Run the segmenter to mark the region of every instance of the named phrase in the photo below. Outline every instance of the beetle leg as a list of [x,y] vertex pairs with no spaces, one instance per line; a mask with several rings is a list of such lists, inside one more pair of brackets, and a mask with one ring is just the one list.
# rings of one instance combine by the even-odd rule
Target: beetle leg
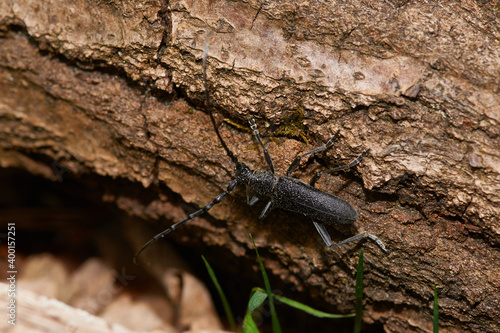
[[324,145],[310,151],[297,156],[288,169],[286,175],[290,178],[291,174],[299,164],[301,158],[303,157],[323,151],[331,147],[336,139],[337,139],[339,131],[337,131],[333,137]]
[[260,200],[261,199],[257,196],[253,196],[251,199],[247,200],[247,204],[250,206],[252,206]]
[[259,219],[263,219],[267,214],[270,211],[272,203],[272,200],[267,203],[259,217]]
[[327,246],[330,247],[333,245],[331,238],[329,234],[323,225],[318,222],[314,221],[313,222],[313,223],[317,230],[320,235]]
[[315,184],[323,174],[327,173],[331,173],[348,169],[360,163],[362,159],[366,156],[369,150],[369,149],[362,153],[352,161],[348,164],[338,167],[321,171],[316,173],[311,179],[310,181],[310,185],[314,187]]
[[251,129],[256,137],[260,145],[263,150],[265,159],[273,175],[274,175],[275,172],[274,167],[271,156],[266,148],[263,143],[261,137],[254,119],[249,117],[248,118],[248,119]]
[[360,234],[359,234],[344,240],[338,243],[332,245],[331,247],[335,247],[351,242],[357,241],[365,238],[369,238],[373,240],[384,252],[388,252],[383,243],[374,235],[367,233],[362,233]]
[[252,195],[254,196],[250,197],[250,187],[248,186],[246,186],[246,195],[247,203],[249,206],[253,206],[254,204],[260,200],[260,199],[261,198],[256,195]]
[[381,247],[384,252],[388,252],[383,243],[375,236],[371,234],[367,233],[362,233],[349,238],[335,244],[333,244],[329,234],[324,226],[318,222],[314,221],[313,222],[318,232],[327,246],[332,248],[348,243],[360,240],[365,238],[369,238],[373,240],[379,247]]

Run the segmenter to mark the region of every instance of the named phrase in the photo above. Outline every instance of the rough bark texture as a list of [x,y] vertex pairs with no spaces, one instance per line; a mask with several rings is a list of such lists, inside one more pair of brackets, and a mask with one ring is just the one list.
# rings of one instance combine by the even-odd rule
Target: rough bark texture
[[[386,255],[370,242],[325,250],[309,219],[278,212],[258,222],[259,207],[246,207],[243,189],[238,191],[209,212],[216,220],[198,218],[172,239],[221,247],[231,261],[245,257],[250,246],[248,235],[251,231],[271,273],[312,297],[343,311],[352,310],[354,269],[359,246],[366,248],[366,323],[382,323],[387,332],[430,331],[434,282],[438,286],[442,331],[495,332],[500,314],[500,258],[498,250],[500,228],[500,5],[482,1],[226,1],[63,1],[57,4],[26,0],[9,0],[0,2],[0,166],[22,168],[58,181],[67,171],[76,175],[90,173],[140,183],[147,187],[161,185],[180,195],[184,202],[203,206],[224,190],[231,178],[233,166],[220,146],[207,115],[195,108],[203,103],[202,54],[208,31],[214,31],[208,46],[208,82],[212,104],[231,121],[221,122],[221,133],[240,160],[258,170],[267,167],[250,133],[244,130],[247,115],[256,118],[263,134],[274,139],[266,143],[281,176],[297,153],[324,143],[339,129],[342,137],[323,158],[331,166],[371,149],[363,163],[341,177],[324,176],[317,187],[350,201],[361,214],[352,232],[365,231],[378,235],[391,251]],[[118,194],[107,198],[132,214],[153,220],[163,217],[171,223],[186,217],[178,201],[166,193],[152,200]],[[295,176],[306,181],[320,165],[303,162]],[[329,230],[336,241],[346,237]]]

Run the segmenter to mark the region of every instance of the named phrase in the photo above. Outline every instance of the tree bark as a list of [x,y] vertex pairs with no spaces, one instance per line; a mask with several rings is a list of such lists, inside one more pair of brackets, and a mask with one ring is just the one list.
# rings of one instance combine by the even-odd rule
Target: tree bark
[[[207,114],[203,112],[204,94],[202,55],[209,31],[207,78],[211,103],[219,116],[221,132],[233,153],[255,170],[268,168],[246,123],[247,115],[255,118],[263,135],[279,175],[283,175],[297,154],[324,144],[338,130],[341,138],[321,158],[331,167],[370,149],[362,163],[344,174],[322,177],[317,187],[351,202],[361,215],[349,232],[328,227],[335,242],[362,230],[377,235],[390,250],[387,255],[369,241],[326,250],[308,218],[275,211],[264,222],[257,219],[263,206],[246,207],[244,189],[237,190],[210,211],[212,218],[195,218],[181,235],[192,243],[224,247],[228,258],[243,258],[252,246],[247,233],[251,232],[271,274],[307,293],[311,299],[350,312],[354,296],[352,280],[360,247],[366,249],[366,323],[382,323],[386,332],[430,331],[432,327],[432,294],[436,282],[440,301],[440,324],[446,332],[494,332],[500,313],[500,221],[500,7],[489,1],[373,1],[369,2],[345,1],[129,1],[46,3],[29,0],[10,0],[0,2],[0,166],[21,168],[57,181],[68,171],[76,175],[91,173],[150,187],[165,186],[171,190],[146,203],[137,197],[117,194],[112,200],[129,213],[153,220],[163,217],[172,222],[182,220],[186,214],[172,192],[179,193],[184,202],[202,207],[226,189],[234,174],[234,167],[217,139]],[[293,176],[306,181],[323,166],[312,159],[305,159]]]

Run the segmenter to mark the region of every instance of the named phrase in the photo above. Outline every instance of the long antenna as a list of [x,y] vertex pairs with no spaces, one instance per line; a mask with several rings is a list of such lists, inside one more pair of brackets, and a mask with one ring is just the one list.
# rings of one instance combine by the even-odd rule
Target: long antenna
[[240,163],[237,158],[228,147],[222,137],[219,131],[212,113],[212,109],[210,103],[208,88],[207,76],[206,72],[207,64],[207,58],[209,41],[213,31],[210,31],[207,36],[207,37],[204,49],[203,58],[203,74],[205,94],[205,110],[209,115],[215,131],[224,149],[229,157],[236,166]]
[[217,196],[214,200],[202,208],[196,211],[183,220],[174,224],[170,227],[162,232],[159,233],[142,246],[140,250],[134,255],[133,262],[135,263],[137,262],[137,258],[145,249],[158,240],[176,229],[180,226],[189,221],[204,213],[209,211],[213,206],[217,204],[227,195],[238,185],[238,179],[235,179],[228,185],[226,190],[222,193]]
[[[213,206],[217,204],[239,184],[239,179],[234,179],[223,193],[219,194],[214,200],[202,208],[196,211],[183,220],[174,224],[169,228],[161,232],[145,243],[135,255],[132,262],[136,263],[137,258],[145,249],[158,240],[176,229],[185,223],[210,210]],[[207,55],[209,40],[213,32],[209,32],[204,49],[203,60],[203,73],[205,93],[205,108],[209,115],[217,135],[224,149],[235,165],[238,166],[239,164],[238,160],[227,146],[221,136],[212,113],[210,105],[206,72],[207,62]]]

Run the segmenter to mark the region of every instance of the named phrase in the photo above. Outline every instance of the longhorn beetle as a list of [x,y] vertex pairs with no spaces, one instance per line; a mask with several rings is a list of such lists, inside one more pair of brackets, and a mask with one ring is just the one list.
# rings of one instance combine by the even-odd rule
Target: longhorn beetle
[[[252,170],[246,165],[238,160],[222,138],[212,113],[209,97],[206,71],[208,43],[211,34],[208,34],[203,55],[203,73],[205,96],[205,109],[209,115],[216,134],[224,150],[235,166],[235,179],[228,185],[226,190],[220,194],[211,202],[202,208],[196,211],[183,220],[174,224],[169,228],[156,235],[143,246],[134,257],[134,261],[149,245],[173,231],[183,224],[210,210],[213,206],[217,204],[238,185],[242,184],[246,186],[247,203],[251,206],[262,198],[270,198],[258,219],[263,219],[272,208],[280,208],[312,218],[313,223],[324,242],[329,247],[334,247],[365,238],[369,238],[376,242],[383,250],[387,251],[383,243],[374,235],[367,233],[361,233],[333,245],[329,234],[322,223],[333,223],[350,224],[358,218],[358,213],[349,203],[342,199],[313,187],[321,175],[348,169],[358,164],[369,150],[365,151],[350,163],[342,166],[318,172],[311,178],[309,185],[290,176],[303,157],[323,151],[331,147],[336,139],[338,132],[324,145],[302,154],[298,155],[288,168],[286,176],[276,177],[272,159],[263,143],[255,121],[249,116],[248,120],[251,129],[263,151],[269,170]],[[250,189],[257,193],[250,198]]]

